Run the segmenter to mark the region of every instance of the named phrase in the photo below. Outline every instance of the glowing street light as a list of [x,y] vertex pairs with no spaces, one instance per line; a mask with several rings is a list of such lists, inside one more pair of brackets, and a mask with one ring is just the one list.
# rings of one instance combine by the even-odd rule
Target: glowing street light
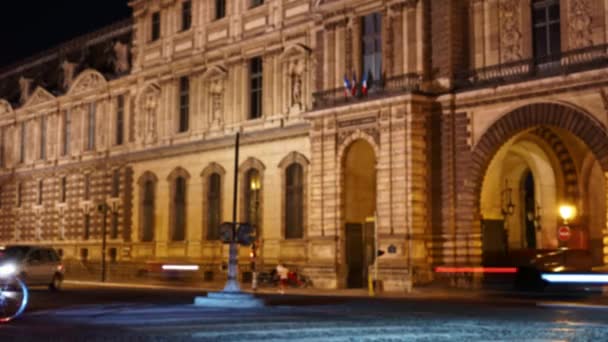
[[576,209],[574,206],[570,205],[561,205],[559,208],[560,217],[563,219],[563,223],[567,225],[569,220],[570,220],[576,216]]

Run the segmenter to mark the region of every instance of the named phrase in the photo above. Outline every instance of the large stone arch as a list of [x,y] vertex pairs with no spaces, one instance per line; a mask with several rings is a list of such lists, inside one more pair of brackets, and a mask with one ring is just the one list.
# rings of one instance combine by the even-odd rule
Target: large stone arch
[[[608,173],[608,134],[605,126],[598,121],[590,114],[581,109],[569,105],[554,103],[533,103],[512,110],[493,123],[483,134],[472,150],[470,160],[468,177],[463,179],[462,190],[457,202],[461,213],[457,223],[457,227],[471,227],[469,232],[476,235],[481,233],[480,214],[480,197],[485,173],[492,159],[505,142],[517,134],[531,128],[538,126],[548,126],[560,128],[574,135],[584,142],[597,159],[604,173]],[[463,214],[467,211],[471,214]],[[469,210],[464,210],[470,206]]]
[[605,172],[608,172],[608,134],[605,127],[590,114],[578,109],[555,103],[534,103],[518,108],[503,116],[489,127],[475,146],[472,151],[470,174],[470,178],[474,187],[474,194],[479,194],[485,171],[493,156],[504,143],[516,134],[530,128],[541,125],[561,128],[580,138],[594,154]]

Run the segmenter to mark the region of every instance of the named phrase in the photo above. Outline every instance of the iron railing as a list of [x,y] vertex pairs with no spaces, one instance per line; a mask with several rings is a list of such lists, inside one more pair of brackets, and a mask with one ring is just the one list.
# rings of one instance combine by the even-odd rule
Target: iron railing
[[608,66],[608,45],[598,45],[574,50],[566,51],[559,54],[544,57],[513,62],[486,67],[457,73],[455,81],[455,85],[457,89],[461,89],[478,88],[525,81],[537,78],[541,78],[560,75],[564,75],[576,72],[591,70]]
[[404,93],[420,91],[422,77],[418,74],[405,74],[394,76],[379,80],[369,82],[367,91],[364,95],[360,83],[356,85],[355,96],[351,92],[343,87],[317,92],[313,94],[314,104],[314,108],[317,109],[342,105],[349,103],[353,103]]

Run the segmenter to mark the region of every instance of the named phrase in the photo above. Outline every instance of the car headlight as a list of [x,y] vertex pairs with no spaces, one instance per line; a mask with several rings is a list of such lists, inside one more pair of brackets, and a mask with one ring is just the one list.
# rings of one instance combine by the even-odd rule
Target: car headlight
[[0,277],[8,277],[14,275],[16,272],[16,266],[13,264],[2,264],[4,265],[0,265]]

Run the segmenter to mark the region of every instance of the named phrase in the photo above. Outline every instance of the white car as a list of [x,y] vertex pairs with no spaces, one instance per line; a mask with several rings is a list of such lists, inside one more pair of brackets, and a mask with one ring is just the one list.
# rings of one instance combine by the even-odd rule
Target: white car
[[15,245],[11,246],[0,247],[0,277],[18,276],[28,286],[42,285],[47,286],[52,290],[59,290],[61,286],[64,276],[64,268],[58,254],[53,248],[34,246]]

